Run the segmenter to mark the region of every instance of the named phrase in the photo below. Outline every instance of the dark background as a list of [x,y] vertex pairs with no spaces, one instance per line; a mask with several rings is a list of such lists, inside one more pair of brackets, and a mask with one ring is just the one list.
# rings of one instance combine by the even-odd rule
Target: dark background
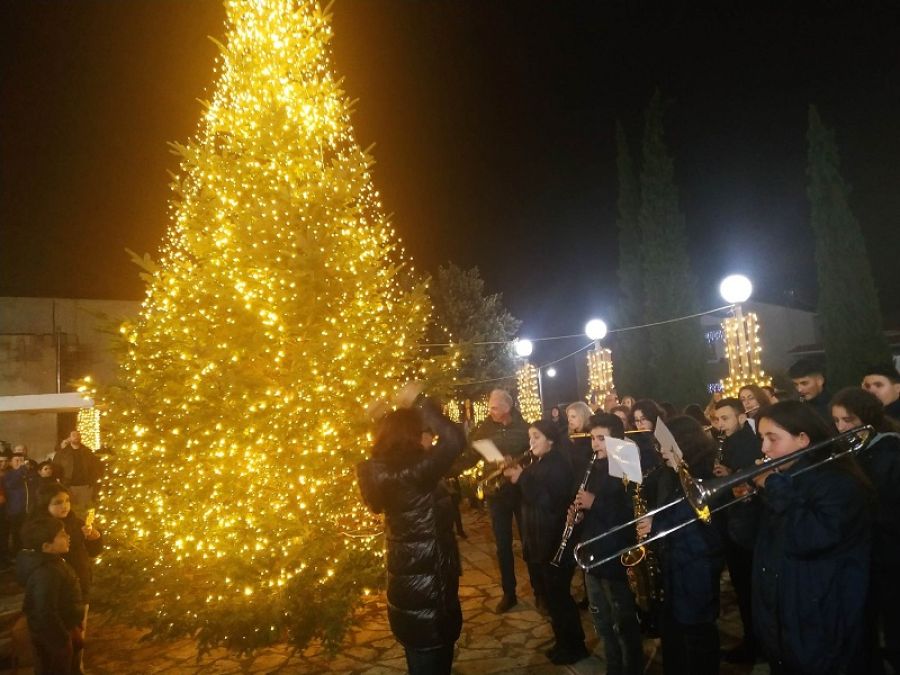
[[[805,188],[807,106],[815,102],[827,124],[835,128],[855,213],[863,229],[888,323],[900,324],[900,295],[896,269],[900,240],[900,17],[896,2],[862,9],[826,3],[814,13],[792,6],[770,12],[691,3],[388,1],[339,0],[334,6],[334,65],[357,104],[353,122],[361,146],[375,142],[375,181],[400,236],[419,267],[431,270],[449,259],[464,267],[478,265],[491,291],[500,291],[528,337],[578,333],[591,314],[615,318],[617,249],[614,123],[622,120],[637,155],[646,102],[657,85],[672,100],[666,127],[704,307],[721,305],[715,288],[721,275],[738,270],[754,279],[758,299],[814,306],[816,281]],[[2,62],[0,295],[139,298],[143,287],[124,249],[155,254],[167,224],[168,171],[178,167],[165,142],[187,140],[197,128],[201,99],[212,95],[215,47],[205,36],[223,37],[224,9],[218,1],[40,2],[14,0],[0,8]],[[539,363],[579,347],[579,340],[539,345],[534,358]]]

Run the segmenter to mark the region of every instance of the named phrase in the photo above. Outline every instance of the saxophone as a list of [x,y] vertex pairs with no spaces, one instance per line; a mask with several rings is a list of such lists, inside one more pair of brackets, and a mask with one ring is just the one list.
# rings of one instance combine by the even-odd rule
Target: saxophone
[[[634,596],[637,607],[643,612],[650,612],[654,604],[662,599],[661,574],[656,556],[650,547],[639,544],[621,555],[620,562],[626,569],[628,584]],[[640,520],[647,512],[647,506],[641,492],[641,484],[636,484],[632,497],[634,517]],[[623,478],[627,490],[628,481]]]

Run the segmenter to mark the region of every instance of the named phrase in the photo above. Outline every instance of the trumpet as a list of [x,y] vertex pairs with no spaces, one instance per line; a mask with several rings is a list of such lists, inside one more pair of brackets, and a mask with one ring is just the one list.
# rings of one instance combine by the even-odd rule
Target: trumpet
[[686,463],[680,464],[677,472],[685,495],[603,533],[576,545],[574,552],[576,563],[586,571],[611,561],[630,551],[632,547],[626,548],[599,560],[590,553],[590,545],[620,530],[635,525],[639,521],[672,508],[685,501],[692,507],[695,515],[642,541],[643,546],[663,538],[698,521],[708,523],[714,513],[751,498],[758,490],[752,489],[749,493],[711,509],[710,504],[719,495],[764,473],[776,470],[783,465],[794,462],[807,455],[831,447],[829,454],[814,463],[790,474],[796,476],[846,456],[851,456],[865,447],[874,433],[872,425],[865,425],[847,431],[798,451],[776,459],[764,458],[758,465],[737,471],[729,475],[705,480],[692,478]]
[[518,458],[513,459],[511,463],[503,462],[494,470],[479,481],[476,486],[476,495],[479,500],[484,500],[486,496],[491,496],[497,492],[502,486],[506,482],[506,478],[503,473],[505,469],[518,465],[524,468],[528,466],[533,462],[535,458],[530,448],[529,450]]

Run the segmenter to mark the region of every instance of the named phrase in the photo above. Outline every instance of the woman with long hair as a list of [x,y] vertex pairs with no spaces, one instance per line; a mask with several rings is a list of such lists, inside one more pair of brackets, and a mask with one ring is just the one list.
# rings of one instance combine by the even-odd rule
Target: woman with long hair
[[558,449],[560,441],[557,427],[547,420],[538,420],[529,427],[530,451],[535,458],[527,468],[517,465],[508,468],[503,472],[511,482],[520,486],[522,495],[523,534],[523,557],[539,572],[556,644],[546,652],[548,657],[556,665],[572,664],[590,655],[584,644],[584,634],[577,606],[569,591],[574,570],[574,556],[568,555],[558,567],[552,564],[566,521],[566,515],[573,498],[573,477],[570,462]]
[[[663,667],[665,675],[688,673],[698,675],[716,675],[719,671],[719,636],[716,623],[719,613],[719,578],[724,565],[723,545],[718,529],[699,522],[694,523],[660,540],[658,550],[663,586],[660,632],[662,641]],[[717,449],[716,444],[697,421],[687,416],[676,416],[666,422],[694,478],[711,479]],[[679,461],[668,448],[663,448],[663,458],[669,468],[660,472],[664,476],[659,483],[654,503],[647,503],[650,509],[669,502],[684,494],[676,473]],[[679,505],[638,523],[638,536],[651,535],[695,516],[687,502],[682,501]]]
[[[772,674],[864,673],[864,610],[869,582],[871,523],[868,481],[850,456],[810,468],[831,452],[827,446],[821,451],[807,454],[753,478],[762,495],[762,516],[754,553],[753,616],[756,639],[768,658]],[[784,401],[759,410],[757,418],[763,453],[770,459],[785,458],[831,438],[830,430],[812,405],[795,401]]]
[[772,404],[772,401],[767,392],[757,385],[744,385],[739,391],[738,397],[743,405],[748,420],[754,420],[760,410]]
[[[870,633],[873,651],[871,673],[884,673],[882,660],[887,660],[895,673],[900,673],[900,587],[896,582],[895,574],[900,567],[900,476],[900,424],[886,415],[883,403],[873,394],[856,386],[839,390],[830,403],[833,421],[839,433],[864,425],[872,425],[877,435],[856,455],[859,465],[873,486],[877,496],[873,519],[873,525],[870,590]],[[877,640],[879,632],[884,636],[884,649],[879,651]]]
[[[441,480],[466,444],[462,430],[439,412],[437,405],[422,396],[420,384],[414,383],[401,390],[397,402],[401,407],[387,415],[381,422],[370,457],[356,466],[359,485],[364,502],[374,513],[384,513],[386,554],[388,619],[393,633],[405,649],[408,668],[413,675],[450,674],[455,643],[461,633],[462,615],[458,592],[461,569],[458,547],[453,532],[453,513],[450,495],[441,487]],[[438,436],[437,444],[426,450],[422,444],[422,432],[427,426]]]

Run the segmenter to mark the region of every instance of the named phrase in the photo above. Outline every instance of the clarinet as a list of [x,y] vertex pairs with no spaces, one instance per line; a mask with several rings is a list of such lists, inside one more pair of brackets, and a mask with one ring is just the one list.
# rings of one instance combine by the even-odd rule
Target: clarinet
[[[581,523],[584,517],[584,512],[577,509],[571,523],[567,522],[564,528],[560,544],[551,562],[553,566],[559,567],[562,562],[566,548],[576,526]],[[579,486],[578,492],[585,489],[597,459],[597,454],[595,453],[592,458]]]

